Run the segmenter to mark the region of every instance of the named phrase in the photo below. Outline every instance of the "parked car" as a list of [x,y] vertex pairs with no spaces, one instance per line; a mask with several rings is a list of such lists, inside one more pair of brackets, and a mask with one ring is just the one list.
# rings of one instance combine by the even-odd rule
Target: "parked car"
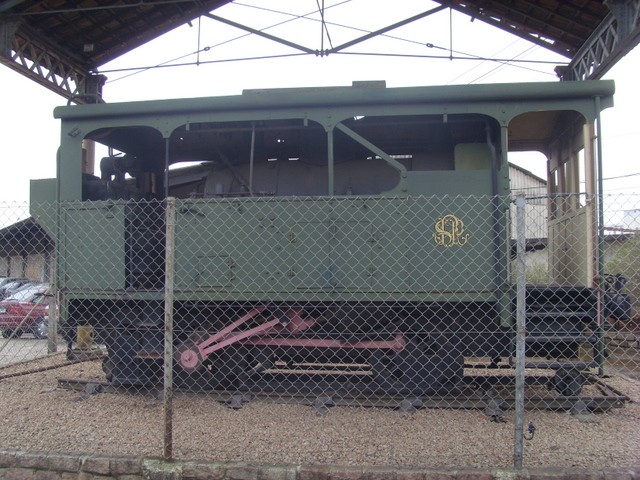
[[26,278],[21,278],[3,277],[0,281],[0,299],[4,299],[10,296],[17,291],[27,285],[33,284],[34,282]]
[[0,279],[0,287],[11,281],[15,279],[14,277],[1,276]]
[[47,338],[48,318],[48,303],[46,295],[49,289],[49,284],[28,284],[0,302],[0,331],[5,338],[18,338],[24,333],[31,333],[37,338],[42,339]]

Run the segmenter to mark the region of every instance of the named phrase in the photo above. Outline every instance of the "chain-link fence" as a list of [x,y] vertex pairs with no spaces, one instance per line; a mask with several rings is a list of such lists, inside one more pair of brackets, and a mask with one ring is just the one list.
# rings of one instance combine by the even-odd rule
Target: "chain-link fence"
[[640,385],[637,309],[638,289],[638,197],[604,197],[602,214],[596,208],[599,199],[576,195],[523,197],[262,197],[92,202],[32,206],[33,219],[22,205],[6,205],[1,209],[0,268],[6,287],[0,307],[0,341],[2,416],[7,426],[1,440],[5,446],[41,450],[84,450],[103,453],[266,462],[428,466],[634,465],[640,440],[634,421]]

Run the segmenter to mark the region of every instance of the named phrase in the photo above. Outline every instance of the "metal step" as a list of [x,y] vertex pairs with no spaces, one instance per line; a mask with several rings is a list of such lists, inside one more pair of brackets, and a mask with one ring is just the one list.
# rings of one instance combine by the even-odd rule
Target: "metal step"
[[593,368],[598,368],[599,366],[598,361],[587,361],[589,362],[582,361],[570,362],[548,361],[526,361],[525,364],[525,368],[530,369],[549,369],[553,370],[566,369],[580,369],[578,370]]
[[560,336],[556,335],[534,335],[528,334],[525,339],[527,343],[564,343],[569,342],[588,343],[595,344],[598,340],[596,336],[572,335],[564,335]]
[[594,317],[595,313],[587,311],[554,311],[534,310],[536,311],[526,310],[526,318],[553,318],[551,319],[563,318],[568,319],[573,318]]

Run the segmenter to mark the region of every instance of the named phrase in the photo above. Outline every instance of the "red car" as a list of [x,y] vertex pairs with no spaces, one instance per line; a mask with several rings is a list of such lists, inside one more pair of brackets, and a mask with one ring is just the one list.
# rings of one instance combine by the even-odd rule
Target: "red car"
[[32,333],[35,337],[40,339],[47,338],[48,314],[48,301],[46,294],[49,289],[49,285],[45,284],[30,284],[17,291],[10,296],[0,302],[0,331],[5,338],[18,338],[24,333]]

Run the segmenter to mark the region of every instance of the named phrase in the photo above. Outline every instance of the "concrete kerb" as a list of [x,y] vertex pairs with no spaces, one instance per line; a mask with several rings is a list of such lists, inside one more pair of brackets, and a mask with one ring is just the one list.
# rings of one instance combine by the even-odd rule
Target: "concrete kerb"
[[372,467],[363,467],[328,465],[281,465],[232,462],[181,461],[165,462],[157,458],[115,457],[69,453],[27,451],[0,449],[0,478],[32,480],[51,478],[70,480],[93,478],[121,480],[578,480],[640,480],[640,466],[611,469],[539,468],[528,468],[518,471],[510,469],[484,469]]

